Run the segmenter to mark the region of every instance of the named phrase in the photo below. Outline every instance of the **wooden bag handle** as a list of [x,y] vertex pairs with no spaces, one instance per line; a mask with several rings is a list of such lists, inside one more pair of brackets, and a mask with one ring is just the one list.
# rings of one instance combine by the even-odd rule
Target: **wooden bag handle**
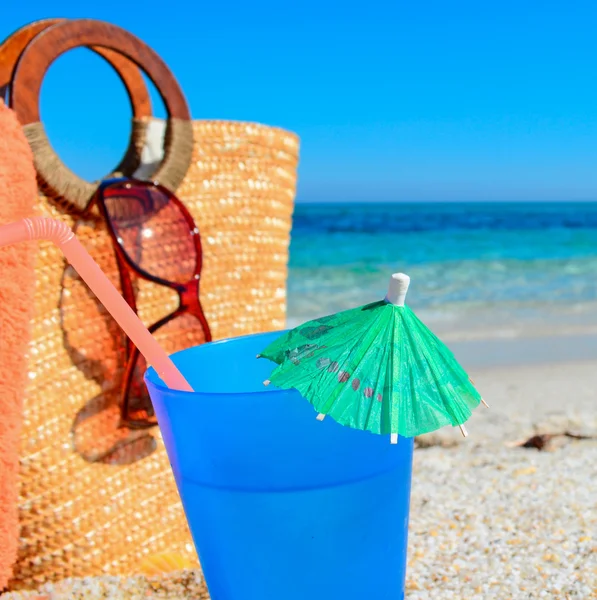
[[[151,100],[141,73],[135,64],[116,52],[100,47],[89,48],[106,60],[115,70],[124,85],[131,104],[133,117],[140,119],[152,116]],[[0,98],[4,97],[12,79],[19,58],[24,49],[37,34],[51,26],[66,20],[64,19],[43,19],[28,24],[16,31],[0,45]]]
[[40,182],[53,195],[79,210],[84,210],[93,196],[98,184],[85,181],[64,165],[51,146],[40,119],[39,110],[39,96],[43,78],[53,61],[67,51],[81,46],[100,47],[123,55],[143,70],[156,87],[165,105],[168,115],[168,127],[165,138],[164,158],[152,179],[173,191],[180,185],[190,165],[193,145],[193,137],[189,110],[184,96],[176,80],[165,64],[155,52],[135,36],[121,28],[105,22],[87,19],[60,22],[41,31],[26,47],[19,58],[10,87],[11,104],[20,120],[33,151],[35,164]]
[[[152,115],[151,99],[144,80],[137,66],[121,55],[113,51],[99,47],[90,48],[107,61],[115,70],[125,87],[130,102],[133,115],[133,124],[127,150],[121,161],[114,171],[115,175],[132,176],[141,163],[141,154],[147,138],[147,131]],[[40,32],[55,24],[65,21],[67,19],[43,19],[26,25],[9,36],[0,46],[0,100],[6,98],[6,93],[9,88],[17,63],[21,54],[30,41]]]

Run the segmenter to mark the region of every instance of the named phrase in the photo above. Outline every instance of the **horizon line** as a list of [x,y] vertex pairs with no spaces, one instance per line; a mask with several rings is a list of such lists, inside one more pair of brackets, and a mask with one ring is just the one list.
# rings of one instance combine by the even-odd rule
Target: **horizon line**
[[352,200],[348,199],[338,200],[320,200],[306,199],[297,197],[294,204],[518,204],[537,204],[541,203],[562,204],[566,203],[575,204],[588,204],[597,203],[597,198],[591,199],[534,199],[516,200],[512,199],[494,200],[462,200],[444,199],[422,200]]

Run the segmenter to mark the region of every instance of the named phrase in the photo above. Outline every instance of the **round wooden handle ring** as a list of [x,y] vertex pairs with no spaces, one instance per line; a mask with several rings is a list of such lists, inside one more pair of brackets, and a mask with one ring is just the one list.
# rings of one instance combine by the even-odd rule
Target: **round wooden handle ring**
[[153,176],[154,180],[174,191],[182,181],[190,164],[193,145],[193,137],[189,110],[184,96],[176,80],[165,64],[155,52],[140,40],[120,27],[104,22],[88,19],[61,22],[44,29],[25,47],[18,61],[10,88],[11,103],[22,125],[32,147],[35,164],[41,184],[55,197],[83,211],[92,198],[97,186],[80,178],[64,165],[51,146],[40,121],[39,108],[39,95],[43,78],[53,61],[67,51],[80,46],[99,47],[116,52],[126,57],[144,71],[157,88],[164,102],[168,115],[168,129],[165,139],[165,151],[162,163]]
[[[151,99],[142,76],[136,65],[116,52],[100,47],[89,48],[102,57],[114,68],[125,87],[130,101],[133,117],[139,119],[152,116]],[[51,26],[65,21],[65,19],[45,19],[30,23],[16,31],[0,45],[0,97],[3,97],[10,84],[15,69],[20,56],[28,44],[37,34]]]

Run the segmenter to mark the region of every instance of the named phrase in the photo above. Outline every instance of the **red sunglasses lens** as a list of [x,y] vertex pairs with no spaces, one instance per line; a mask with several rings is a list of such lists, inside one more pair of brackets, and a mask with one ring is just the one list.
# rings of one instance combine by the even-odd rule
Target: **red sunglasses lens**
[[185,284],[194,277],[197,268],[198,258],[194,238],[196,234],[176,198],[165,190],[150,184],[125,183],[107,187],[103,193],[103,201],[108,218],[112,226],[118,242],[132,263],[150,275],[172,283]]

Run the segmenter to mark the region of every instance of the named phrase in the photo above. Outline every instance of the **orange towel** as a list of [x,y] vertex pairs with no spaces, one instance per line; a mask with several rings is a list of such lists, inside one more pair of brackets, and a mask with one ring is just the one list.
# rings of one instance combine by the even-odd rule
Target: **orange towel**
[[[29,323],[33,315],[34,269],[35,246],[31,244],[22,244],[12,247],[0,248],[0,592],[8,584],[17,555],[19,531],[18,516],[18,472],[20,439],[22,416],[22,402],[27,376],[27,363],[26,354],[29,338]],[[36,178],[31,151],[15,115],[0,98],[0,223],[10,222],[33,214],[37,191]]]

